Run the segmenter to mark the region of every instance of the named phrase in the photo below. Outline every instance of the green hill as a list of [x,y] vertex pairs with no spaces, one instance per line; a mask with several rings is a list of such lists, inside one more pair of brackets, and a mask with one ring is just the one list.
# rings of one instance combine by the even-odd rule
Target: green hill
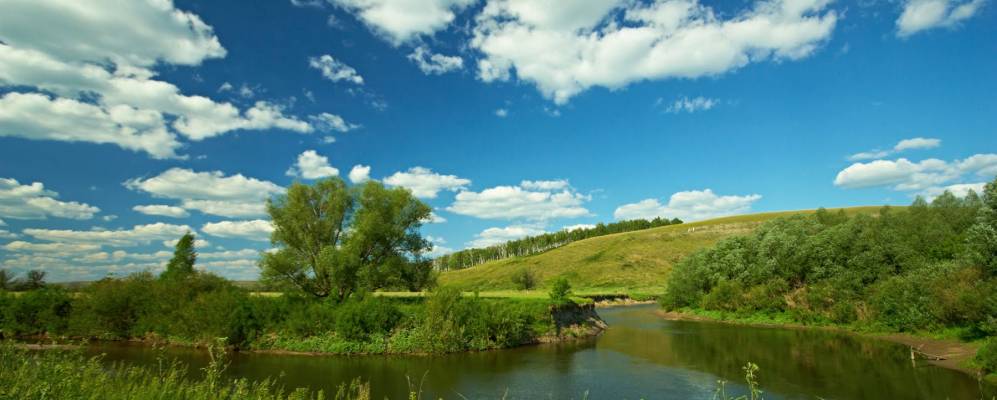
[[[514,290],[513,274],[525,268],[537,278],[539,286],[547,286],[555,277],[566,276],[580,294],[638,293],[657,294],[661,292],[672,266],[690,253],[713,244],[724,237],[747,233],[764,222],[777,217],[802,213],[812,213],[816,210],[774,212],[735,216],[585,239],[544,253],[526,257],[515,257],[490,262],[466,269],[441,273],[439,280],[440,285],[452,286],[468,291]],[[855,207],[843,209],[848,213],[873,213],[881,207]]]

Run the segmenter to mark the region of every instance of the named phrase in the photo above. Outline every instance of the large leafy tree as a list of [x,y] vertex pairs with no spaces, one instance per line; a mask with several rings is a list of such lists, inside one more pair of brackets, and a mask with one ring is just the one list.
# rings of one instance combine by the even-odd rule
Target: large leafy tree
[[982,205],[978,212],[976,221],[969,233],[969,242],[977,262],[979,262],[989,276],[997,276],[997,178],[991,182],[986,184],[982,198]]
[[416,290],[427,284],[430,265],[420,256],[432,246],[419,235],[418,229],[430,214],[431,209],[403,188],[389,189],[374,181],[350,188],[337,176],[316,182],[312,185],[293,183],[285,194],[268,201],[266,206],[274,227],[270,238],[277,251],[265,253],[261,261],[262,277],[270,283],[289,285],[315,297],[332,297],[342,302],[358,289],[375,290],[391,285]]
[[163,279],[173,279],[185,277],[194,273],[194,266],[196,262],[197,254],[195,248],[195,237],[191,232],[187,232],[180,238],[175,246],[174,255],[167,265],[166,269],[161,276]]
[[12,288],[13,279],[13,275],[5,269],[0,269],[0,291],[13,289]]

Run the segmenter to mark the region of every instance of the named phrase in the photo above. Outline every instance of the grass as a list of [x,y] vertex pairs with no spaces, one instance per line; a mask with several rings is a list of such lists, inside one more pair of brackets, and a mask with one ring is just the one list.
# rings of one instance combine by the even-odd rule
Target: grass
[[[709,246],[728,236],[747,233],[769,220],[782,216],[803,213],[812,213],[816,210],[803,210],[742,215],[603,236],[582,240],[547,252],[527,257],[517,257],[494,261],[466,269],[441,273],[439,280],[441,285],[453,286],[465,291],[479,290],[483,293],[506,293],[512,296],[516,292],[512,277],[514,273],[524,268],[533,273],[542,287],[548,286],[555,278],[563,276],[569,279],[576,295],[603,295],[612,294],[657,295],[661,293],[671,268],[688,254]],[[877,212],[881,207],[855,207],[843,209],[849,214]]]

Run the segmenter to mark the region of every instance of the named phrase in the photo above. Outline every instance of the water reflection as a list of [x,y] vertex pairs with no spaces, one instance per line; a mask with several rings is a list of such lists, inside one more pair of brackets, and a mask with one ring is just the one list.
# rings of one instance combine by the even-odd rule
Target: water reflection
[[[508,398],[582,398],[587,391],[590,398],[710,399],[718,378],[740,383],[744,363],[750,360],[761,366],[761,380],[767,398],[894,399],[980,399],[978,383],[967,375],[931,366],[912,367],[903,346],[827,332],[803,330],[736,327],[714,323],[664,321],[653,314],[654,307],[632,307],[600,311],[612,328],[595,340],[527,347],[510,350],[440,356],[397,356],[329,357],[252,354],[234,354],[228,375],[254,379],[275,378],[282,386],[332,390],[338,385],[358,377],[371,381],[375,398],[406,398],[410,388],[422,388],[425,398],[501,398],[508,393]],[[106,353],[108,360],[155,365],[157,352],[142,346],[104,345],[91,350]],[[208,362],[205,354],[196,350],[172,349],[167,354],[191,365],[194,371]],[[734,384],[733,391],[744,389]]]

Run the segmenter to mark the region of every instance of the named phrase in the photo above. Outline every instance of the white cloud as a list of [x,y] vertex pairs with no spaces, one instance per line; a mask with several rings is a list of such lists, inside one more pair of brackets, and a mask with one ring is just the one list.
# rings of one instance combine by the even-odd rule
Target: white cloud
[[462,58],[458,56],[447,56],[442,54],[432,53],[428,47],[424,46],[418,46],[406,57],[411,61],[415,62],[423,73],[429,75],[438,75],[462,69],[464,64]]
[[981,9],[986,0],[905,0],[903,12],[897,20],[897,36],[906,37],[925,30],[940,27],[953,28],[963,21],[972,17]]
[[[559,218],[566,218],[590,215],[589,211],[581,205],[590,200],[590,196],[580,194],[562,186],[559,192],[553,190],[549,184],[556,181],[540,181],[541,185],[533,185],[534,189],[527,188],[522,186],[499,186],[486,189],[480,192],[464,191],[458,193],[453,204],[446,209],[457,214],[489,219],[516,219],[520,218],[537,221],[542,221]],[[536,186],[547,186],[549,189],[540,189]],[[528,184],[537,182],[523,181]]]
[[36,140],[51,140],[71,142],[85,142],[101,144],[114,144],[125,149],[145,152],[157,159],[177,157],[176,151],[182,146],[173,134],[167,131],[161,114],[155,111],[138,109],[125,105],[104,108],[66,98],[51,98],[44,94],[11,92],[0,98],[0,135]]
[[112,230],[93,229],[88,231],[41,229],[29,228],[22,231],[26,235],[42,240],[64,244],[77,244],[118,247],[127,247],[150,243],[154,241],[159,241],[177,238],[188,232],[194,230],[186,225],[177,225],[162,223],[154,223],[145,225],[137,225],[130,229]]
[[469,247],[476,248],[481,248],[503,243],[528,236],[533,236],[545,233],[545,230],[539,227],[528,225],[513,225],[501,228],[495,227],[488,228],[476,235],[474,240],[468,243]]
[[52,256],[69,256],[96,251],[100,249],[99,244],[63,243],[34,243],[22,241],[15,241],[2,246],[4,250],[15,253],[48,253]]
[[471,182],[470,180],[458,177],[454,175],[442,175],[434,172],[427,168],[421,167],[414,167],[405,172],[397,172],[390,176],[384,179],[384,183],[391,186],[397,186],[404,187],[412,191],[414,196],[422,198],[436,198],[439,192],[443,190],[454,191],[466,188]]
[[980,177],[992,177],[997,174],[997,154],[977,154],[965,159],[948,162],[937,159],[927,159],[916,163],[904,158],[893,160],[875,160],[867,163],[856,162],[839,172],[834,181],[835,185],[844,188],[860,188],[886,186],[899,191],[921,191],[925,193],[940,193],[945,185],[951,185],[953,181],[964,179],[965,175]]
[[202,252],[198,254],[198,258],[207,260],[214,259],[244,259],[259,256],[260,252],[259,250],[251,249],[242,249],[240,250],[231,250],[215,252]]
[[310,118],[318,130],[326,132],[330,131],[347,132],[354,130],[361,126],[347,122],[340,116],[324,112],[317,115],[311,116]]
[[427,219],[422,222],[426,223],[435,224],[443,223],[447,222],[447,219],[441,216],[434,211],[432,211]]
[[306,150],[298,156],[297,160],[295,165],[288,169],[286,173],[289,176],[297,176],[310,180],[333,176],[338,176],[339,170],[330,166],[327,157],[319,155],[313,150]]
[[[210,242],[204,239],[196,238],[194,244],[196,249],[201,249],[206,248],[210,246]],[[162,242],[163,246],[169,248],[175,248],[175,247],[179,241],[179,238],[174,239],[166,240]]]
[[364,79],[357,72],[354,68],[334,58],[330,55],[326,54],[318,57],[313,57],[309,58],[309,67],[320,70],[324,78],[334,82],[345,81],[360,85],[364,84]]
[[455,12],[476,2],[476,0],[329,0],[335,4],[344,8],[354,14],[372,30],[396,46],[413,39],[420,35],[429,35],[448,26],[455,19]]
[[19,237],[20,235],[16,234],[4,229],[0,229],[0,239],[14,239]]
[[320,141],[323,144],[331,144],[336,142],[336,138],[333,136],[325,136],[321,138]]
[[509,113],[507,109],[501,108],[496,110],[495,111],[495,115],[501,118],[503,118],[507,117]]
[[667,204],[662,204],[656,199],[646,199],[636,203],[625,204],[617,208],[614,213],[614,217],[618,220],[665,218],[679,218],[686,221],[692,221],[746,213],[750,211],[753,203],[761,199],[761,195],[755,194],[739,196],[735,195],[718,196],[710,188],[701,191],[697,190],[677,192],[671,195]]
[[44,184],[40,182],[34,182],[29,185],[21,185],[17,180],[9,178],[0,178],[0,216],[16,219],[44,219],[50,216],[55,217],[83,220],[92,218],[101,209],[84,203],[74,202],[66,202],[56,199],[58,193],[44,189]]
[[265,220],[247,220],[243,221],[224,221],[213,223],[208,223],[202,226],[202,231],[213,236],[228,238],[238,238],[259,241],[265,241],[269,240],[270,234],[274,229],[271,223]]
[[710,110],[720,103],[718,99],[699,97],[692,98],[684,97],[677,99],[666,107],[665,112],[670,113],[692,113]]
[[428,235],[424,238],[430,242],[432,246],[431,250],[423,254],[425,257],[433,258],[448,254],[454,252],[452,248],[445,246],[446,242],[444,238]]
[[986,182],[977,182],[979,183],[957,184],[949,185],[942,187],[931,187],[926,189],[920,193],[923,196],[929,201],[940,195],[946,191],[950,192],[957,197],[965,197],[971,189],[973,191],[978,195],[982,194],[986,184]]
[[222,171],[196,172],[189,169],[172,168],[154,177],[148,178],[133,178],[123,184],[133,190],[147,192],[155,197],[181,200],[180,207],[190,210],[198,210],[207,214],[231,217],[239,217],[260,216],[265,214],[264,201],[275,194],[282,193],[285,189],[271,182],[247,177],[240,174],[225,176]]
[[486,82],[507,80],[514,76],[534,84],[544,96],[561,104],[590,87],[597,86],[616,89],[637,81],[672,78],[693,78],[723,74],[751,63],[769,60],[797,60],[811,55],[829,38],[837,21],[837,13],[827,10],[828,0],[777,0],[756,2],[751,9],[740,11],[725,19],[718,12],[693,0],[660,1],[651,3],[608,0],[580,2],[544,2],[529,0],[491,0],[477,18],[470,46],[484,55],[478,62],[478,77]]
[[929,149],[939,147],[941,144],[941,139],[931,138],[915,137],[917,138],[906,139],[902,140],[895,145],[893,149],[897,152],[914,149]]
[[591,229],[596,227],[596,225],[592,224],[576,224],[574,225],[566,226],[562,228],[562,230],[570,232],[571,231],[583,229]]
[[166,216],[176,218],[185,218],[189,216],[189,214],[184,208],[165,205],[138,205],[133,207],[134,211],[144,214],[149,215]]
[[[205,59],[225,57],[226,52],[214,34],[211,26],[204,23],[197,15],[174,8],[171,1],[148,1],[122,2],[102,0],[77,0],[70,6],[59,0],[6,1],[0,8],[0,36],[7,45],[22,48],[32,48],[55,56],[66,61],[102,64],[108,61],[122,65],[151,66],[159,62],[183,65],[198,65]],[[41,27],[38,21],[44,21]]]
[[941,139],[931,138],[916,137],[914,138],[900,140],[891,150],[875,150],[853,154],[847,158],[851,161],[858,161],[882,159],[893,154],[903,152],[908,150],[929,149],[941,146]]
[[0,220],[0,226],[5,226],[7,225],[6,222],[1,219]]
[[541,180],[534,181],[524,180],[520,182],[520,187],[531,190],[537,190],[548,191],[565,189],[570,187],[568,180],[549,180],[545,181]]
[[[167,126],[193,140],[200,140],[238,129],[283,129],[307,133],[313,128],[306,122],[284,115],[280,106],[262,100],[243,112],[230,103],[218,103],[206,97],[184,95],[176,85],[152,78],[157,74],[149,68],[164,64],[197,65],[204,59],[225,56],[210,28],[194,15],[174,10],[170,2],[140,2],[126,6],[111,2],[88,1],[78,7],[46,6],[44,0],[29,7],[22,3],[0,5],[0,20],[9,15],[31,15],[36,18],[20,18],[17,23],[0,23],[0,86],[16,87],[18,91],[28,87],[55,94],[55,98],[36,93],[10,93],[2,110],[12,107],[0,121],[0,135],[17,136],[32,139],[113,143],[127,149],[147,152],[156,159],[176,157],[175,151],[181,146]],[[79,18],[62,26],[50,26],[40,33],[35,27],[28,32],[21,32],[27,22],[42,20],[49,22]],[[94,25],[106,18],[114,19],[114,23]],[[186,40],[182,37],[185,31],[195,35]],[[18,8],[29,14],[17,13]],[[167,18],[160,22],[152,18]]]
[[353,183],[356,184],[364,182],[370,179],[370,175],[371,167],[360,164],[353,166],[348,175],[349,180]]

